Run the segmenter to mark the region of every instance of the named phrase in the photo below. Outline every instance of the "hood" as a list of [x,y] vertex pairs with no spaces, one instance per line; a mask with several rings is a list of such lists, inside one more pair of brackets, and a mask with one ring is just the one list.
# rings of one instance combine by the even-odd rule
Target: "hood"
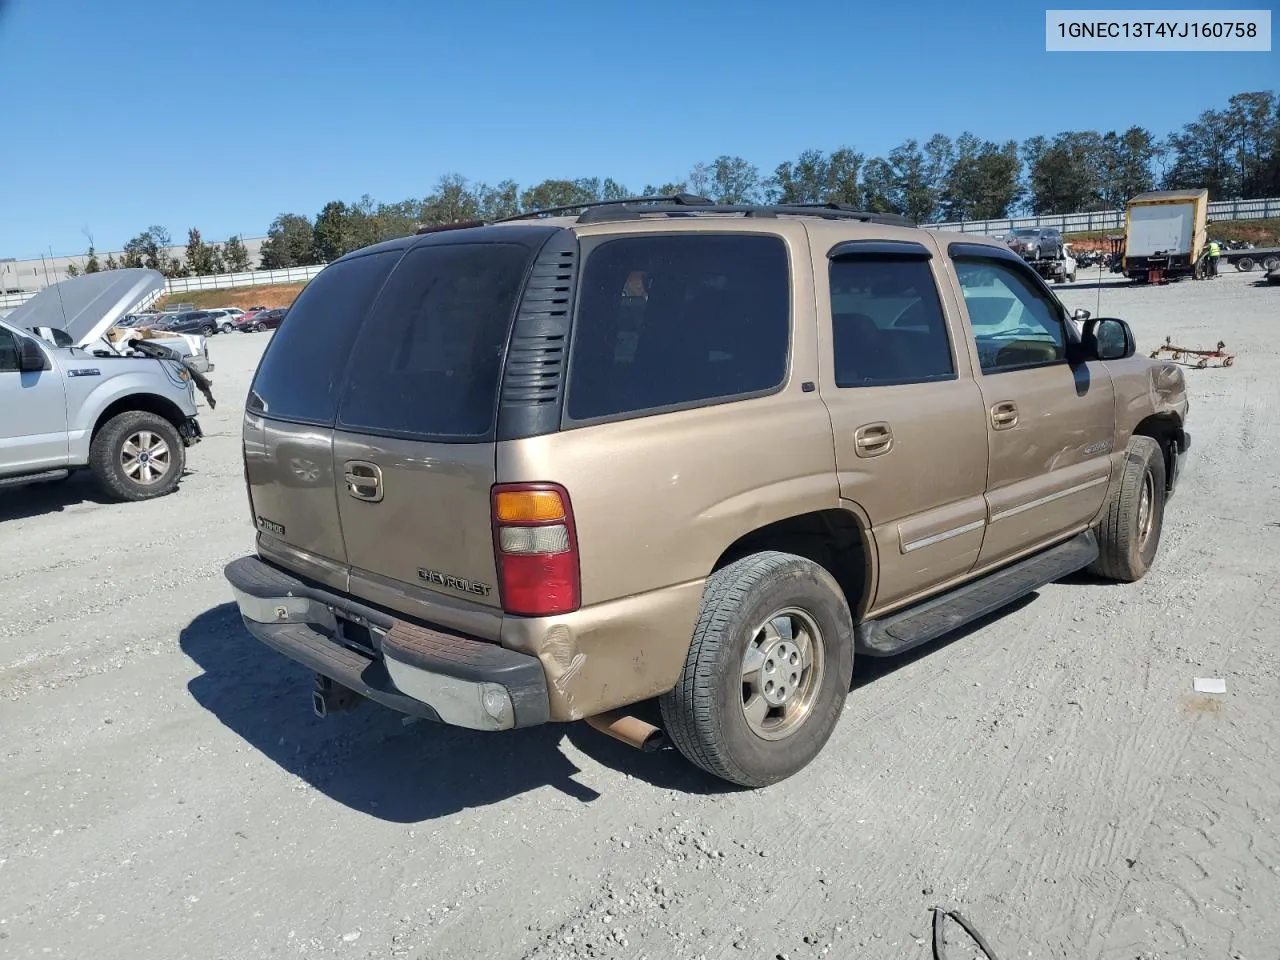
[[6,322],[23,329],[51,328],[64,330],[76,346],[85,346],[102,338],[120,318],[153,302],[165,288],[165,278],[160,272],[143,268],[131,268],[107,271],[66,279],[42,290],[32,298],[16,308],[6,318]]

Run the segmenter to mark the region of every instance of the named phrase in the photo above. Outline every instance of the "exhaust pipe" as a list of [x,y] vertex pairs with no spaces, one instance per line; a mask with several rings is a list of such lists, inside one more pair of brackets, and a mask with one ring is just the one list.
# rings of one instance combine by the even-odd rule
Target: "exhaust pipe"
[[316,675],[316,688],[312,693],[312,710],[318,718],[324,719],[332,712],[338,712],[354,708],[363,698],[354,691],[323,676]]
[[639,718],[616,711],[612,711],[585,718],[587,723],[595,729],[613,738],[647,753],[655,752],[665,744],[666,738],[660,729]]

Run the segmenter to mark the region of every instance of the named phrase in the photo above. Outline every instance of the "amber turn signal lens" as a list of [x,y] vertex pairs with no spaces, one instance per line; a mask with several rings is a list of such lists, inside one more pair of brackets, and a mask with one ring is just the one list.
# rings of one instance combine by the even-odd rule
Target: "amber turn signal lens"
[[500,522],[541,522],[561,520],[565,517],[564,507],[559,494],[555,491],[533,490],[503,491],[496,494],[495,501],[496,518]]

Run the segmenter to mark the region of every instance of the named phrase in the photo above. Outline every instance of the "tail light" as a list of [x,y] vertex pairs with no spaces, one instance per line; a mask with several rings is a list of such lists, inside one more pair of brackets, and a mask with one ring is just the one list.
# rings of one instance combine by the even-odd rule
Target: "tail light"
[[545,483],[496,484],[492,492],[491,509],[500,594],[504,611],[513,615],[546,616],[572,612],[580,607],[580,564],[573,516],[567,491],[557,484]]

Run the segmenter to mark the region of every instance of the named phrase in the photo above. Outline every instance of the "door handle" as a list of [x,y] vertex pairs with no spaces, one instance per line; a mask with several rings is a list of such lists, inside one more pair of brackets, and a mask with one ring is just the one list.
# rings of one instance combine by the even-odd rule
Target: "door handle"
[[1019,416],[1017,405],[1012,401],[1003,401],[992,405],[990,409],[990,417],[993,428],[998,430],[1009,429],[1017,424]]
[[364,461],[348,461],[345,465],[344,477],[349,495],[354,498],[371,502],[380,502],[383,498],[382,470],[375,464]]
[[891,427],[887,422],[877,422],[859,427],[854,434],[855,452],[858,457],[872,457],[886,453],[891,449],[893,438]]

